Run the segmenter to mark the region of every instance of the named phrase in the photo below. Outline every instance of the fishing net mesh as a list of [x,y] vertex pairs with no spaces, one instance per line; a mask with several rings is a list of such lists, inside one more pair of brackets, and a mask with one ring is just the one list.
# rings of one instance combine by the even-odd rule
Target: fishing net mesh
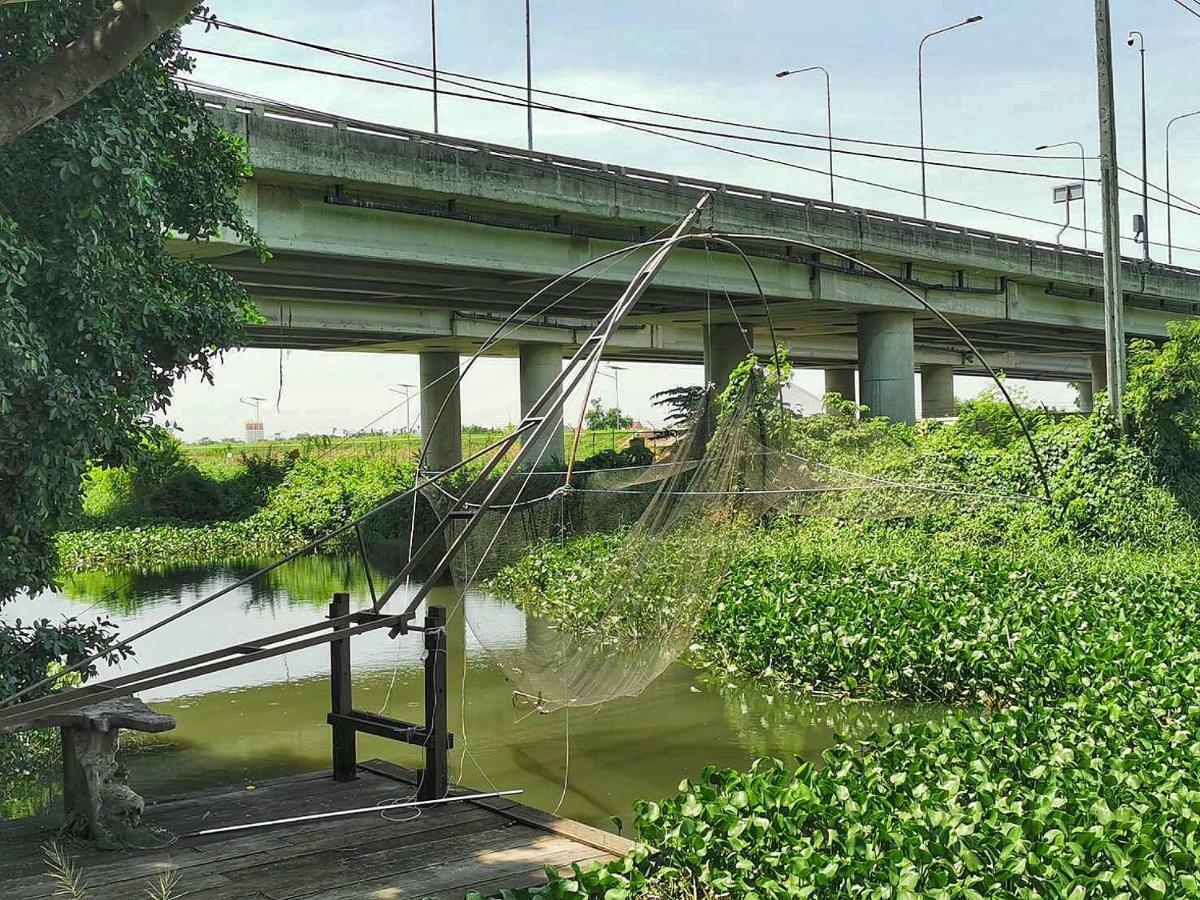
[[[883,519],[941,514],[986,496],[954,487],[904,482],[903,475],[869,470],[867,459],[887,458],[888,429],[832,427],[827,435],[778,403],[778,388],[760,372],[721,397],[707,391],[685,428],[651,465],[572,474],[534,469],[510,473],[490,510],[477,510],[489,486],[475,486],[476,495],[457,496],[438,488],[427,489],[431,504],[442,515],[459,499],[476,519],[452,567],[453,579],[464,591],[478,588],[540,545],[565,542],[588,535],[614,535],[581,570],[549,568],[544,577],[572,579],[569,585],[509,598],[525,613],[525,635],[520,647],[488,632],[488,622],[473,622],[469,603],[466,617],[476,639],[513,682],[515,693],[544,712],[568,706],[588,706],[640,693],[687,649],[727,573],[739,540],[763,518],[813,516],[837,519]],[[452,519],[445,530],[448,544],[458,537],[467,519]]]

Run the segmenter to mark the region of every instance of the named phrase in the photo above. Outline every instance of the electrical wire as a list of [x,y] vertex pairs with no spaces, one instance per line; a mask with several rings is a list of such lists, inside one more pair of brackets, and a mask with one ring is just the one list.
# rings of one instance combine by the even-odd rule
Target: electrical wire
[[[808,150],[825,154],[829,152],[829,148],[783,141],[615,116],[569,109],[542,103],[533,103],[535,110],[587,119],[667,136],[652,129],[706,136],[783,148]],[[187,51],[231,60],[287,69],[299,72],[346,79],[432,94],[433,88],[272,60],[192,47],[183,47]],[[1061,180],[1065,177],[1060,173],[1032,172],[943,161],[927,160],[925,165],[950,169],[1043,179]],[[438,89],[439,95],[525,109],[529,105],[527,101],[489,89],[466,85],[468,89],[482,92],[488,96]],[[921,165],[920,159],[834,148],[833,153],[883,161]],[[819,169],[787,163],[793,167],[818,174],[830,174]],[[693,142],[713,149],[735,151],[701,142]],[[742,153],[750,157],[773,162],[777,160]],[[449,84],[458,84],[452,79],[438,75]],[[857,179],[838,175],[841,179],[853,182]],[[878,187],[887,187],[869,182],[859,182]],[[680,140],[688,140],[680,135],[673,135]],[[1094,183],[1098,179],[1086,179]]]
[[[1017,159],[1079,161],[1079,156],[1054,155],[932,147],[823,134],[696,115],[533,87],[533,92],[537,94],[684,120],[770,133],[865,145],[939,153]],[[415,63],[405,62],[307,41],[223,20],[213,15],[200,19],[218,30],[224,28],[284,43],[413,74],[432,77],[434,69]],[[529,86],[438,68],[438,79],[449,77],[525,92]],[[820,147],[821,152],[828,152],[828,147]],[[528,106],[527,101],[521,100],[522,106]],[[1093,161],[1098,157],[1083,157]]]
[[1200,11],[1199,11],[1184,3],[1183,0],[1173,0],[1174,3],[1192,15],[1200,19]]
[[[609,117],[593,116],[592,118],[612,124],[741,157],[774,164],[828,177],[830,173],[826,170],[706,142],[678,135],[656,131],[652,128],[624,123]],[[430,88],[291,64],[192,48],[191,52],[196,52],[222,58],[259,64],[271,67],[423,92],[431,92]],[[1062,227],[1061,223],[1024,214],[980,205],[926,193],[927,199],[953,206],[1006,217],[1016,220],[1058,228]],[[834,177],[841,181],[872,187],[911,197],[922,197],[920,192],[870,180],[834,173]],[[440,93],[487,102],[502,102],[476,96],[440,91]],[[1083,231],[1082,226],[1070,225],[1071,231]]]
[[[702,142],[668,133],[657,132],[649,128],[625,125],[639,131],[739,156],[745,156],[756,160],[763,161],[825,176],[829,175],[828,171],[772,157],[753,154],[719,145]],[[245,97],[254,102],[273,104],[298,116],[306,115],[347,120],[324,112],[212,85],[180,79],[184,83],[202,90],[209,90],[231,97]],[[1062,223],[1001,209],[994,208],[934,195],[927,195],[929,199],[974,211],[998,215],[1020,221],[1052,227],[1058,229],[1063,227]],[[834,178],[914,197],[922,196],[918,192],[883,183],[875,182],[834,173]],[[411,134],[407,129],[397,129],[382,124],[349,120],[353,126],[382,133]],[[646,182],[642,188],[672,195],[677,194],[679,190]],[[423,87],[371,79],[364,79],[370,82],[422,91],[429,90]],[[1101,230],[1092,228],[1086,229],[1079,225],[1072,224],[1065,226],[1069,231],[1098,235],[1102,234]],[[1172,242],[1172,247],[1176,250],[1200,254],[1200,248]],[[515,164],[539,162],[536,160],[523,160],[515,155],[509,161]],[[574,176],[598,178],[595,174],[577,170]],[[341,73],[329,73],[335,77],[356,79],[360,77]],[[1167,244],[1161,241],[1150,241],[1150,245],[1165,248]],[[276,64],[265,60],[265,65],[279,65],[286,68],[289,64]],[[480,99],[487,103],[487,98],[471,98],[467,99]],[[623,124],[614,120],[612,124]],[[1153,198],[1160,203],[1166,202]],[[1181,210],[1190,211],[1181,206]],[[1127,192],[1131,189],[1121,188]],[[450,143],[454,142],[450,139],[446,139]]]

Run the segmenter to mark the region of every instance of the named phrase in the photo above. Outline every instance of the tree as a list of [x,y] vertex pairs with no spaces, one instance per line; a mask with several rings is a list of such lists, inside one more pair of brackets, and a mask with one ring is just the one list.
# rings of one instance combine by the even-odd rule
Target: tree
[[592,398],[585,420],[587,428],[593,430],[618,430],[630,428],[633,423],[632,418],[622,415],[619,409],[615,407],[607,408],[603,407],[599,398]]
[[[197,0],[115,0],[73,40],[56,50],[33,66],[0,83],[0,145],[5,144],[68,108],[121,71],[168,29],[179,24],[197,5]],[[10,15],[6,24],[16,28],[3,31],[6,41],[21,42],[23,25],[31,29],[44,19],[21,10],[19,15]],[[56,43],[59,35],[50,36]]]
[[[168,409],[174,380],[190,372],[211,381],[210,366],[223,349],[234,345],[256,313],[248,295],[232,279],[207,264],[172,257],[167,251],[168,232],[204,241],[224,229],[259,247],[237,204],[237,189],[249,174],[243,143],[213,126],[200,101],[172,79],[192,66],[181,52],[178,30],[165,32],[127,66],[67,110],[0,148],[0,498],[0,603],[21,588],[36,590],[51,584],[55,569],[53,534],[79,508],[81,476],[91,461],[118,463],[130,459],[149,428],[151,414]],[[11,85],[57,58],[62,44],[104,17],[113,0],[66,0],[0,6],[0,85]]]

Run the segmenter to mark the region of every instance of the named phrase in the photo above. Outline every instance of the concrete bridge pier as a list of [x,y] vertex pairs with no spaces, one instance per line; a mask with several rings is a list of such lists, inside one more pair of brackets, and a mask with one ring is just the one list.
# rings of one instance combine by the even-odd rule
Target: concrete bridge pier
[[954,380],[954,369],[951,365],[927,364],[920,367],[921,393],[921,416],[926,419],[952,417],[955,413]]
[[754,341],[753,328],[748,326],[744,328],[735,323],[706,325],[703,329],[704,373],[705,384],[714,384],[718,393],[723,392],[728,385],[730,374],[747,356]]
[[824,369],[824,389],[826,394],[837,393],[845,400],[856,402],[856,370],[849,368],[841,369]]
[[463,458],[461,437],[462,431],[461,398],[458,383],[460,372],[459,357],[457,351],[424,351],[419,354],[420,384],[421,439],[425,452],[424,466],[431,471],[443,471],[460,462]]
[[[536,402],[562,372],[563,349],[559,344],[529,343],[518,346],[521,410],[522,416],[526,415]],[[541,467],[562,462],[564,457],[563,416],[561,407],[550,413],[550,420],[525,441],[531,445],[531,452],[526,458],[526,464],[533,465],[541,456],[537,465]]]
[[1108,388],[1107,377],[1107,363],[1105,354],[1093,354],[1090,359],[1091,377],[1090,381],[1082,380],[1076,383],[1079,394],[1079,408],[1081,413],[1090,414],[1094,409],[1094,398],[1097,393],[1106,392]]
[[860,380],[860,402],[868,407],[870,416],[884,416],[895,422],[916,423],[916,414],[914,374],[915,368],[913,313],[898,311],[881,311],[858,314],[858,353]]
[[1079,411],[1084,414],[1090,414],[1094,409],[1094,386],[1091,380],[1083,379],[1073,383],[1078,392],[1078,403]]
[[1091,357],[1090,363],[1091,367],[1092,377],[1091,381],[1093,393],[1107,392],[1108,388],[1107,361],[1105,354],[1096,354]]

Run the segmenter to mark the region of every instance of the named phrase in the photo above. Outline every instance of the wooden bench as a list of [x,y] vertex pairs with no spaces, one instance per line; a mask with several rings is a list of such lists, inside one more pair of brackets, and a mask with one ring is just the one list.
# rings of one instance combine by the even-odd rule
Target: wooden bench
[[143,799],[127,785],[127,770],[116,760],[120,728],[156,734],[176,727],[175,717],[156,712],[135,697],[124,697],[105,701],[59,714],[50,714],[22,728],[26,730],[59,727],[62,739],[64,822],[61,830],[66,834],[96,841],[102,847],[115,847],[120,845],[114,834],[138,827],[144,805]]

